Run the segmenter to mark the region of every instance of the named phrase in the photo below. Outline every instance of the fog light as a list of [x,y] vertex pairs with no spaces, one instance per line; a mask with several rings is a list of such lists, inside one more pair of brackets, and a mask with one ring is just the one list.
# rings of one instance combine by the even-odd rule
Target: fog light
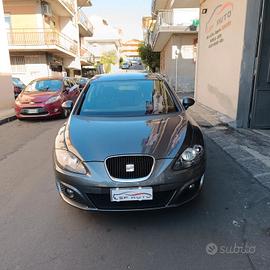
[[67,189],[66,187],[65,192],[70,199],[74,198],[75,195],[73,190],[72,190],[68,188]]
[[191,184],[190,186],[189,184],[189,189],[193,189],[195,186],[195,184]]

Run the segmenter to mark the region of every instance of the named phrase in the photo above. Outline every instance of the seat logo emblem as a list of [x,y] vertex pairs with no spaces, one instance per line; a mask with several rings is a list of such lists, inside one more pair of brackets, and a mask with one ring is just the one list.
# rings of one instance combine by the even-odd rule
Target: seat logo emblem
[[135,170],[134,164],[126,164],[126,172],[134,172]]

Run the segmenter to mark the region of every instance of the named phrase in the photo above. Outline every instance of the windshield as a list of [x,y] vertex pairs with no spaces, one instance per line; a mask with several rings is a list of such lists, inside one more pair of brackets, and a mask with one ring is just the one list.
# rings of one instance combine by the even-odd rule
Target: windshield
[[100,81],[92,82],[87,92],[80,111],[80,115],[107,115],[130,116],[152,115],[172,113],[178,111],[178,109],[169,93],[167,88],[163,81],[155,80],[131,80],[127,81]]
[[20,87],[24,87],[25,86],[23,82],[18,78],[12,78],[12,81],[14,85]]
[[82,84],[86,84],[88,80],[87,78],[79,78],[81,79],[77,80],[77,83]]
[[62,89],[62,81],[60,80],[40,80],[38,81],[34,81],[32,82],[26,87],[25,92],[56,92]]

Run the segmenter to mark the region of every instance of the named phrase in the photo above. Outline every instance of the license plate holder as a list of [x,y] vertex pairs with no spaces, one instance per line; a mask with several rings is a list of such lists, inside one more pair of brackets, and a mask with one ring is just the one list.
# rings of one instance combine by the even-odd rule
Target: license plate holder
[[35,114],[39,112],[39,109],[27,109],[24,111],[28,114]]
[[134,188],[112,188],[110,191],[111,202],[138,201],[154,200],[153,199],[153,191],[152,187],[136,187]]

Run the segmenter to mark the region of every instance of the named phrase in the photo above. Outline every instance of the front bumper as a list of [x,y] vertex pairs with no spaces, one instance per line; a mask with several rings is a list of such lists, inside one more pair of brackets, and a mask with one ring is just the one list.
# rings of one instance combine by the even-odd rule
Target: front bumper
[[[193,199],[200,193],[204,179],[205,163],[204,158],[201,163],[189,169],[178,171],[172,171],[171,166],[173,160],[165,159],[156,161],[156,167],[151,176],[147,180],[139,182],[116,182],[110,179],[105,170],[103,162],[96,162],[86,163],[87,167],[91,169],[91,175],[81,176],[80,175],[64,171],[55,164],[56,180],[57,189],[63,200],[73,206],[84,210],[103,211],[123,211],[152,210],[179,206]],[[111,202],[110,197],[110,188],[117,188],[138,187],[153,187],[153,200],[149,201],[115,202]],[[72,199],[66,190],[71,189],[73,192]],[[163,167],[168,168],[162,171]],[[103,174],[100,173],[103,167]]]
[[[20,119],[27,118],[46,118],[59,115],[63,112],[63,110],[60,102],[54,102],[56,103],[46,105],[46,104],[41,103],[31,104],[25,104],[19,105],[15,104],[15,107],[16,117]],[[27,113],[27,109],[28,111],[30,109],[35,109],[39,111],[36,113]]]

